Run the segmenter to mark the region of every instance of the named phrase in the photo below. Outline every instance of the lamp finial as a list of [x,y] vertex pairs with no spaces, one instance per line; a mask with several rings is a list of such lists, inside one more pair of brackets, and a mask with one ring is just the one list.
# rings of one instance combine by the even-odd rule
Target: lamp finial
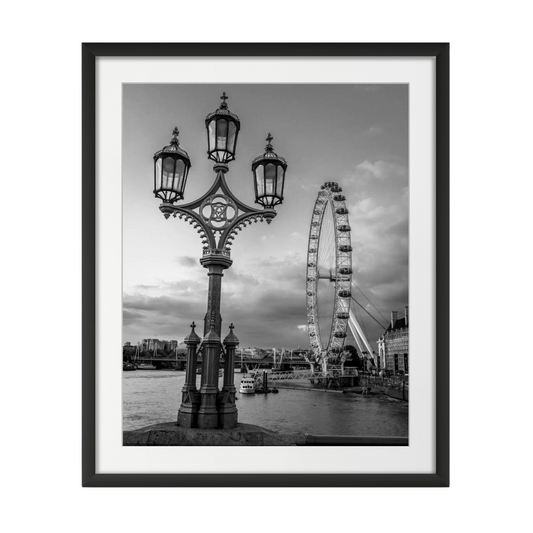
[[176,127],[174,127],[173,132],[173,137],[171,140],[171,144],[178,145],[179,147],[179,142],[178,138],[179,134],[179,129]]
[[226,109],[228,107],[226,101],[228,98],[228,97],[224,91],[221,97],[219,98],[223,100],[223,101],[220,107],[223,109]]
[[266,139],[267,143],[266,150],[267,152],[271,152],[273,151],[273,147],[271,143],[271,142],[273,139],[273,137],[269,131],[267,138]]

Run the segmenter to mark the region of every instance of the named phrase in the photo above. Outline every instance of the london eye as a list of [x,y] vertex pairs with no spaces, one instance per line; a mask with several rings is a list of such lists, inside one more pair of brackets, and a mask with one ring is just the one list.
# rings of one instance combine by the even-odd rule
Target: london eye
[[352,300],[358,303],[352,295],[352,256],[351,233],[346,198],[342,193],[342,188],[335,182],[326,182],[319,191],[314,207],[310,227],[307,260],[306,295],[307,307],[307,327],[312,357],[326,371],[328,362],[334,364],[340,362],[346,337],[351,332],[361,352],[365,351],[372,357],[373,351],[351,307]]

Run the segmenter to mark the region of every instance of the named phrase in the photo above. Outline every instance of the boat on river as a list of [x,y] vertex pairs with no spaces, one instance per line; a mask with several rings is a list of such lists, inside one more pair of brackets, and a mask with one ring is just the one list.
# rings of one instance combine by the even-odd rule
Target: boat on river
[[256,391],[256,386],[255,379],[252,377],[243,377],[240,383],[239,392],[242,394],[254,394]]

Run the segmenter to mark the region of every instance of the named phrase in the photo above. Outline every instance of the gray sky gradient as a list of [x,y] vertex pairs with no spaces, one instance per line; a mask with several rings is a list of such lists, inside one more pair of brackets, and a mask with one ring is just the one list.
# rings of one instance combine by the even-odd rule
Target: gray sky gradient
[[[229,95],[228,106],[242,120],[236,158],[226,176],[230,188],[243,202],[255,207],[250,161],[264,152],[266,135],[272,132],[274,150],[288,161],[284,201],[271,225],[255,223],[239,233],[232,247],[233,266],[224,273],[222,302],[223,336],[232,321],[242,346],[281,347],[307,347],[305,288],[307,242],[312,209],[321,184],[327,181],[338,181],[346,196],[352,230],[354,280],[387,320],[392,309],[401,315],[408,300],[408,85],[277,85],[229,84],[175,85],[136,84],[123,87],[123,340],[135,343],[143,338],[184,339],[193,320],[201,324],[206,311],[207,271],[198,263],[203,249],[198,234],[188,223],[172,218],[166,220],[158,209],[160,201],[153,196],[153,154],[169,143],[174,126],[179,126],[181,147],[190,155],[192,165],[185,193],[185,203],[200,197],[211,185],[215,176],[212,161],[207,160],[207,138],[204,117],[218,108],[223,90]],[[367,314],[357,311],[372,345],[383,330]],[[356,290],[355,297],[382,323],[383,319]]]

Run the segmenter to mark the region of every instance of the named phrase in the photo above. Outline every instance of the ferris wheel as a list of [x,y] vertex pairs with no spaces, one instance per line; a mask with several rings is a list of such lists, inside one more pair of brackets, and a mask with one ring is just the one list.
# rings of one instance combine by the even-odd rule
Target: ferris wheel
[[340,186],[335,182],[326,182],[318,193],[313,212],[310,229],[307,262],[306,294],[307,302],[307,317],[310,346],[315,360],[324,364],[342,351],[350,321],[351,286],[352,278],[352,251],[348,210],[345,203],[346,199]]

